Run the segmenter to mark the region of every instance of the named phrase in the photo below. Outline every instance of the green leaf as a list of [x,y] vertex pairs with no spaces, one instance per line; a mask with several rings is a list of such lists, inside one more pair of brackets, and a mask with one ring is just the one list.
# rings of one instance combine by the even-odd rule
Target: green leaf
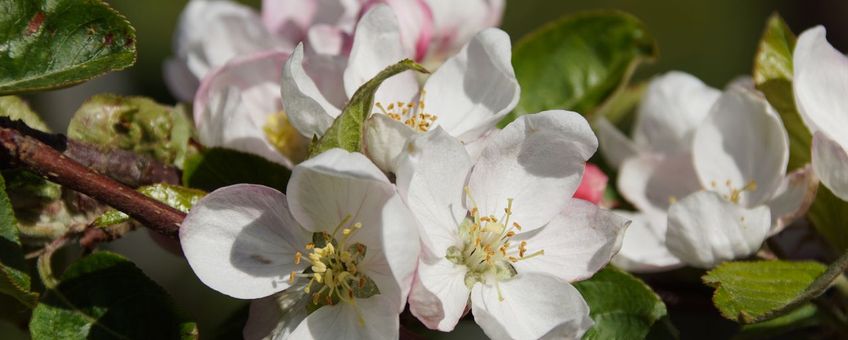
[[566,109],[589,114],[626,84],[636,66],[643,61],[655,58],[658,53],[655,41],[638,19],[626,13],[615,11],[592,11],[569,16],[548,24],[522,38],[514,47],[512,59],[518,81],[521,86],[521,98],[515,110],[503,121],[502,126],[521,115],[552,109]]
[[408,59],[405,59],[393,65],[389,66],[363,85],[355,92],[346,106],[320,139],[309,147],[309,158],[313,157],[332,148],[341,148],[353,152],[359,152],[365,121],[371,113],[375,93],[383,81],[399,73],[409,70],[425,73],[430,73],[420,65]]
[[754,64],[753,75],[755,85],[766,97],[769,102],[779,113],[787,130],[790,144],[790,158],[788,167],[790,171],[801,167],[810,162],[811,135],[801,119],[794,102],[794,96],[792,87],[793,71],[792,55],[794,48],[796,37],[777,13],[769,18],[759,45]]
[[176,310],[171,299],[163,289],[150,279],[132,263],[120,255],[108,252],[97,252],[74,263],[65,271],[56,290],[51,290],[35,309],[29,325],[32,338],[36,340],[43,339],[84,339],[113,338],[152,339],[197,338],[197,329],[195,324],[189,321]]
[[[187,213],[206,193],[200,190],[162,183],[146,186],[136,189],[141,193],[157,200],[181,211]],[[129,221],[130,217],[122,212],[114,209],[110,209],[93,221],[93,225],[100,227],[104,227]]]
[[181,166],[186,155],[188,142],[191,134],[191,124],[182,107],[175,108],[159,104],[150,99],[142,97],[125,97],[109,94],[100,94],[89,98],[75,113],[68,126],[68,137],[80,141],[101,146],[106,149],[119,149],[132,151],[139,154],[146,155],[165,163]]
[[734,340],[759,339],[767,339],[771,338],[804,328],[817,327],[821,324],[818,308],[813,304],[809,303],[785,315],[763,322],[748,325],[744,325],[738,334],[734,336]]
[[0,116],[4,117],[8,117],[14,120],[20,120],[30,127],[45,132],[50,132],[49,129],[42,119],[34,112],[24,100],[16,96],[0,96]]
[[745,324],[765,321],[787,313],[799,306],[800,298],[806,293],[813,282],[827,270],[825,266],[817,262],[807,261],[792,262],[786,261],[759,261],[751,262],[741,261],[739,262],[725,262],[712,270],[702,277],[703,281],[708,285],[716,288],[713,298],[714,303],[724,317]]
[[209,148],[200,153],[190,156],[185,163],[182,181],[185,186],[210,192],[218,188],[234,184],[245,183],[259,184],[275,188],[281,191],[285,192],[291,172],[285,167],[267,160],[262,157],[233,150],[221,148]]
[[666,316],[667,312],[664,303],[647,285],[637,278],[612,266],[608,266],[596,274],[590,279],[575,283],[575,287],[580,291],[590,308],[590,315],[596,324],[584,335],[583,339],[644,339],[655,322]]
[[31,279],[24,258],[23,252],[18,234],[17,224],[10,200],[6,193],[5,180],[0,175],[0,293],[8,294],[27,306],[34,307],[38,298],[38,294],[31,292]]
[[0,94],[10,94],[59,88],[76,84],[111,71],[124,69],[132,65],[136,60],[135,30],[124,17],[100,0],[5,0],[3,4],[0,20],[0,41],[3,46],[0,50]]

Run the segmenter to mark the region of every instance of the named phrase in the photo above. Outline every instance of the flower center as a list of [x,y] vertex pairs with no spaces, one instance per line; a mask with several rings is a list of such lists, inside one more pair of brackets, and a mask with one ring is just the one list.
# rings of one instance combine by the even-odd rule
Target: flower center
[[[312,265],[301,273],[291,272],[289,280],[291,284],[298,278],[310,278],[304,290],[305,294],[311,294],[311,304],[306,307],[310,313],[325,305],[334,305],[341,302],[347,303],[356,307],[356,298],[366,298],[380,293],[374,281],[358,270],[358,265],[364,258],[367,250],[366,246],[360,243],[348,244],[349,238],[362,228],[361,223],[348,224],[349,215],[337,226],[332,234],[321,232],[313,234],[313,241],[306,244],[305,249],[312,252],[305,257],[299,251],[295,255],[295,263],[298,264],[305,259]],[[364,325],[364,320],[359,309],[355,307],[361,325]],[[341,232],[340,238],[336,237]]]
[[390,103],[384,106],[380,101],[376,102],[375,105],[381,112],[392,119],[396,120],[417,131],[422,132],[427,132],[434,122],[437,120],[438,116],[431,114],[425,112],[425,103],[426,91],[422,90],[417,100],[418,101],[406,102],[401,101]]
[[[751,181],[747,183],[741,188],[737,188],[732,184],[731,180],[727,179],[724,183],[727,189],[727,193],[722,195],[722,197],[735,204],[739,204],[742,193],[747,192],[752,192],[757,189],[757,185],[756,181]],[[717,191],[718,187],[716,181],[711,181],[710,186],[712,190]]]
[[269,115],[263,128],[266,138],[276,150],[285,156],[294,163],[298,163],[305,159],[307,151],[306,139],[301,136],[295,128],[291,125],[285,112],[281,111]]
[[465,266],[469,269],[464,280],[469,289],[477,282],[486,283],[494,281],[496,285],[501,281],[514,277],[518,273],[512,264],[544,254],[542,249],[529,253],[526,241],[515,242],[513,238],[522,228],[518,222],[511,220],[513,199],[507,199],[507,205],[501,218],[497,218],[493,215],[481,215],[476,203],[471,196],[470,189],[466,186],[465,191],[472,206],[463,222],[459,228],[459,235],[463,243],[461,247],[451,246],[447,251],[446,258],[456,264]]

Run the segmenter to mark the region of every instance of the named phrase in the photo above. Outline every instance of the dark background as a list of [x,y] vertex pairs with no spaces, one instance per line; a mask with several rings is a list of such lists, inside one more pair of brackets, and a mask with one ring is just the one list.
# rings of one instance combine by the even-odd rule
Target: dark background
[[[681,70],[695,75],[714,87],[721,87],[737,76],[750,73],[757,43],[767,17],[774,12],[780,13],[797,35],[806,28],[821,24],[827,28],[829,41],[841,51],[848,51],[848,2],[836,0],[826,1],[746,0],[699,1],[573,0],[569,1],[509,0],[501,27],[516,41],[525,34],[551,20],[583,10],[605,8],[619,9],[633,14],[642,20],[658,42],[661,57],[654,63],[640,68],[635,77],[643,79],[667,70]],[[126,16],[137,30],[138,60],[133,68],[105,76],[76,87],[26,97],[36,110],[44,116],[54,131],[63,132],[70,116],[84,100],[95,93],[105,92],[149,96],[163,103],[175,103],[163,82],[161,66],[164,59],[171,54],[171,40],[178,16],[186,1],[164,0],[109,0],[111,4]],[[112,243],[109,247],[130,257],[152,278],[168,289],[182,308],[199,322],[201,333],[208,335],[244,302],[226,297],[203,286],[192,273],[184,260],[164,251],[152,242],[145,231],[138,231],[127,237]],[[682,338],[723,338],[731,325],[691,322],[686,315],[672,315],[672,319],[681,328]],[[27,336],[4,321],[0,321],[0,337],[7,339]],[[472,327],[461,325],[458,333],[452,333],[450,338],[467,338],[480,334]],[[258,8],[259,0],[242,1]],[[69,249],[68,253],[76,256],[76,249]]]

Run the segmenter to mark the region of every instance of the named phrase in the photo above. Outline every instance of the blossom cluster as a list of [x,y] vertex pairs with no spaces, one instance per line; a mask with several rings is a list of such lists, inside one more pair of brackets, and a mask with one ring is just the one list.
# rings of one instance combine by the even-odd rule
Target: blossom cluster
[[[285,193],[258,185],[241,184],[214,190],[195,205],[180,228],[181,248],[198,278],[213,289],[236,298],[252,300],[245,338],[304,339],[398,339],[399,314],[407,309],[428,328],[450,332],[468,312],[488,336],[495,339],[579,338],[593,325],[588,304],[572,283],[589,278],[610,262],[632,272],[664,271],[686,265],[703,268],[757,253],[764,241],[804,214],[812,200],[819,179],[839,197],[848,198],[848,152],[838,111],[848,108],[844,96],[836,96],[833,88],[848,89],[848,59],[827,44],[822,27],[803,33],[795,49],[795,91],[798,109],[813,134],[813,165],[788,173],[789,139],[779,115],[747,77],[738,79],[720,91],[683,72],[670,72],[652,79],[640,104],[631,138],[600,115],[591,125],[579,112],[552,110],[521,116],[499,130],[498,125],[517,105],[521,90],[512,66],[510,36],[496,27],[504,10],[503,0],[416,0],[264,1],[261,15],[231,1],[192,1],[186,6],[175,41],[176,56],[165,64],[170,88],[178,98],[192,101],[199,142],[255,154],[292,169]],[[362,150],[335,149],[312,155],[308,146],[326,133],[357,90],[381,71],[403,59],[415,59],[433,72],[426,77],[407,71],[386,80],[376,92],[361,138]],[[588,161],[600,146],[605,161],[617,171],[617,190],[637,211],[613,210],[603,198],[607,177]]]

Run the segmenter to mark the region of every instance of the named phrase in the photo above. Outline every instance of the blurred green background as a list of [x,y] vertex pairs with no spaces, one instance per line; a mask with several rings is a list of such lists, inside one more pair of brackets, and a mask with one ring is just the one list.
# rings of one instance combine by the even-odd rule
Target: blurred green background
[[[658,42],[661,57],[654,63],[640,68],[635,77],[644,79],[659,72],[678,70],[689,72],[715,87],[721,87],[737,76],[750,73],[757,42],[768,15],[775,11],[781,14],[796,34],[809,27],[820,24],[827,27],[829,41],[841,51],[848,50],[848,2],[841,0],[824,1],[748,0],[696,1],[576,0],[568,1],[508,0],[502,27],[516,41],[525,34],[551,20],[583,10],[612,8],[630,12],[642,20]],[[55,131],[65,131],[68,118],[84,100],[95,93],[105,92],[149,96],[163,103],[175,103],[163,82],[161,64],[171,53],[171,39],[180,11],[187,1],[167,0],[108,0],[114,7],[127,16],[137,30],[138,60],[135,66],[127,70],[105,76],[76,87],[26,97]],[[183,259],[165,251],[151,241],[146,231],[141,230],[108,246],[130,257],[152,278],[168,289],[182,308],[199,322],[201,332],[206,339],[234,311],[243,306],[244,302],[226,297],[203,286],[192,273]],[[682,338],[723,338],[727,329],[714,328],[707,322],[700,326],[682,327]],[[0,321],[0,338],[7,339],[27,336],[5,321]],[[459,327],[467,332],[454,338],[479,335],[473,328]],[[259,0],[241,1],[258,8]],[[683,318],[672,311],[672,320]]]

